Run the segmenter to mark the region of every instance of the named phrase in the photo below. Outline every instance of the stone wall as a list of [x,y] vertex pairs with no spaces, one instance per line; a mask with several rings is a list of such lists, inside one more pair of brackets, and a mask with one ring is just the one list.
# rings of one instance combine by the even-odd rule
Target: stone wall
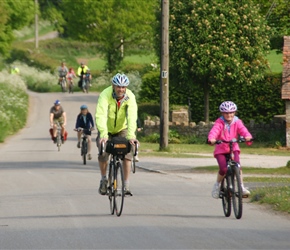
[[[169,122],[169,129],[172,130],[176,131],[181,135],[186,136],[190,136],[207,137],[208,133],[212,127],[214,123],[212,122],[208,123],[202,122],[197,123],[199,124],[192,122],[187,125],[185,124],[181,124],[177,122]],[[257,133],[263,132],[267,133],[268,132],[284,129],[285,131],[285,122],[281,119],[275,119],[269,124],[257,124],[253,121],[250,122],[250,124],[246,124],[246,126],[252,135],[253,135],[255,138]],[[153,133],[159,133],[159,124],[160,124],[159,120],[154,121],[152,120],[146,120],[144,123],[144,133],[145,135],[149,135]]]

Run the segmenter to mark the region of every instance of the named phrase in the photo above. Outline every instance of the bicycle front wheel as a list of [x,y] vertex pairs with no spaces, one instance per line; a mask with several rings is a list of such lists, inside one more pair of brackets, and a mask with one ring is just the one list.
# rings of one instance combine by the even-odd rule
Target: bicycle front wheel
[[236,165],[234,166],[232,170],[232,174],[231,178],[233,191],[232,189],[232,195],[233,207],[235,215],[236,218],[239,219],[242,217],[242,210],[243,206],[242,201],[242,191],[240,175],[240,170],[238,166]]
[[61,139],[60,132],[57,136],[57,143],[58,151],[60,151],[61,143]]
[[83,164],[86,165],[86,161],[87,149],[87,142],[85,141],[83,141],[82,146],[82,150]]
[[114,190],[114,182],[113,167],[111,163],[110,163],[109,167],[108,184],[108,196],[110,204],[110,211],[113,216],[115,209],[115,202],[113,190]]
[[132,173],[135,173],[136,171],[136,166],[134,156],[131,161],[131,167]]
[[231,200],[230,183],[230,177],[228,175],[222,180],[221,185],[221,193],[220,191],[222,198],[222,203],[224,214],[227,218],[228,217],[231,215]]
[[116,215],[119,216],[121,215],[123,207],[124,199],[124,183],[123,170],[122,166],[120,162],[117,162],[115,167],[114,186],[114,193],[115,207]]

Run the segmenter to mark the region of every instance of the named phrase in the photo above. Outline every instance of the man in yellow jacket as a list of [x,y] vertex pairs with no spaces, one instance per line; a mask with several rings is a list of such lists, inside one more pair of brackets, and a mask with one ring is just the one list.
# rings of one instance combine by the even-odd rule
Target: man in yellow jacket
[[[99,134],[97,144],[98,142],[99,151],[102,144],[106,145],[107,140],[113,137],[124,137],[128,139],[131,145],[137,142],[135,133],[136,129],[137,113],[137,105],[135,95],[127,87],[129,84],[129,78],[124,74],[117,73],[112,79],[112,86],[109,87],[102,91],[99,97],[96,112],[96,123]],[[98,159],[102,177],[100,184],[99,193],[103,195],[107,195],[107,180],[106,173],[108,158],[108,153],[103,153]],[[132,157],[131,154],[127,154],[124,159],[123,163],[124,171],[125,193],[127,195],[132,195],[129,188],[129,177]]]
[[78,66],[77,74],[80,78],[79,83],[78,81],[78,86],[84,90],[85,84],[85,76],[88,69],[88,68],[82,61],[79,67]]

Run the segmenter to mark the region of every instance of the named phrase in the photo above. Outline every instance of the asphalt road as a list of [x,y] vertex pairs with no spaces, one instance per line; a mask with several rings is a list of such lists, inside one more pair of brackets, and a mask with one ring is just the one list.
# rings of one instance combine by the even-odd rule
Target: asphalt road
[[[76,136],[72,129],[81,104],[86,103],[94,114],[97,96],[93,94],[76,93],[72,95],[64,94],[39,94],[31,93],[31,105],[29,121],[24,129],[0,146],[0,249],[7,249],[290,249],[290,222],[289,217],[270,212],[260,206],[250,204],[245,200],[242,220],[236,220],[233,216],[225,218],[222,211],[221,201],[212,199],[210,194],[215,175],[207,174],[187,175],[173,174],[163,174],[137,169],[137,173],[131,176],[131,187],[134,197],[126,198],[122,217],[110,216],[108,198],[98,194],[98,188],[100,175],[97,165],[97,150],[94,146],[93,159],[86,166],[82,165],[79,149],[76,148]],[[49,138],[49,110],[55,99],[60,99],[67,113],[69,138],[59,152]],[[139,165],[144,168],[156,169],[161,168],[165,170],[177,165],[188,166],[191,159],[179,160],[174,164],[165,159],[157,158],[144,158],[140,161]],[[195,158],[191,160],[197,165],[204,160]]]

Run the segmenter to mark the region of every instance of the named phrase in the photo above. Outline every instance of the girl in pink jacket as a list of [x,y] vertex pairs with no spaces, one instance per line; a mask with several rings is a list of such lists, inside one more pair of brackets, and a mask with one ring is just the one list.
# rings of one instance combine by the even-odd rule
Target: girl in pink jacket
[[[208,140],[211,144],[215,144],[217,140],[224,140],[229,141],[235,138],[238,139],[239,135],[245,138],[248,145],[252,144],[249,141],[251,140],[252,136],[244,125],[242,121],[235,115],[237,108],[236,104],[230,101],[225,101],[220,105],[219,109],[222,115],[221,117],[216,120],[214,125],[210,131],[208,135]],[[214,156],[217,160],[219,167],[219,171],[217,176],[217,180],[213,187],[212,194],[213,198],[219,199],[220,184],[226,174],[227,170],[227,164],[225,155],[230,152],[229,144],[225,143],[215,145]],[[240,164],[240,157],[239,159],[240,149],[238,143],[234,143],[233,146],[234,156],[234,160]],[[244,187],[242,177],[242,170],[241,173],[241,179],[243,194],[244,196],[248,196],[251,193]]]

